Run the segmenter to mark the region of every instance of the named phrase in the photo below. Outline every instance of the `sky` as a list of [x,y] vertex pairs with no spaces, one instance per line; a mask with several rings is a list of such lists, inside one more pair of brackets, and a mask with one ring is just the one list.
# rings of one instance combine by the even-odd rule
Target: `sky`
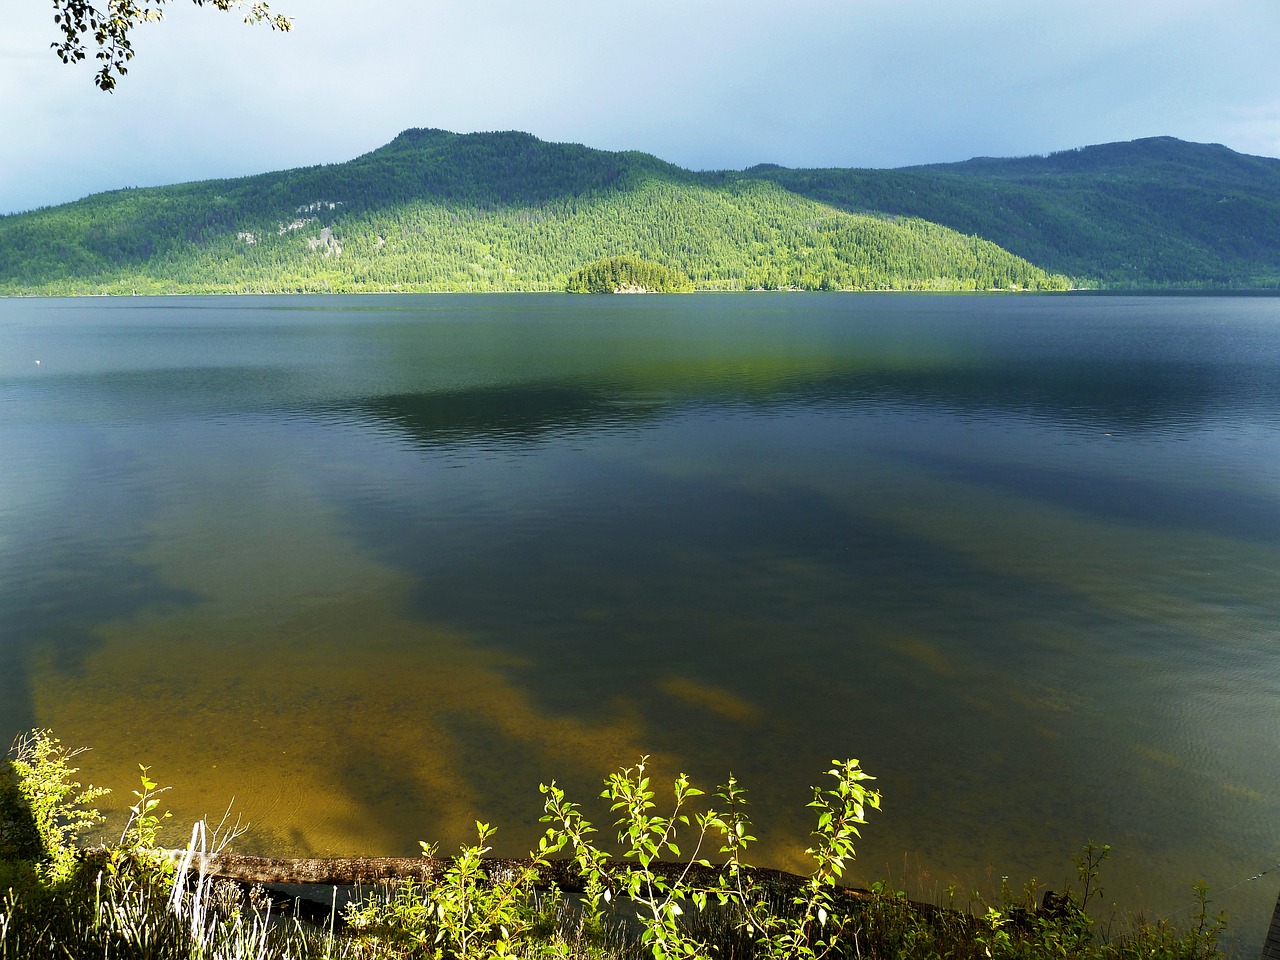
[[763,161],[795,166],[890,166],[1043,153],[1096,143],[1164,134],[1271,157],[1280,156],[1280,4],[1274,0],[596,0],[275,0],[272,8],[295,18],[287,35],[184,0],[168,0],[164,22],[142,26],[134,35],[135,59],[113,95],[95,88],[91,62],[65,67],[49,47],[58,38],[51,0],[7,0],[0,40],[0,214],[65,202],[102,190],[227,177],[350,159],[384,144],[407,127],[437,127],[461,132],[513,129],[608,150],[638,149],[692,169],[740,169]]

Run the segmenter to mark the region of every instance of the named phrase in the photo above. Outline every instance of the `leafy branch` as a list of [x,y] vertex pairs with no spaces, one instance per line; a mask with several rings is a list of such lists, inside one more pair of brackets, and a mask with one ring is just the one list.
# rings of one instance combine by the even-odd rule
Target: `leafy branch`
[[[113,91],[118,79],[127,73],[127,64],[134,58],[131,31],[141,24],[161,21],[164,15],[163,7],[167,0],[152,0],[141,5],[133,0],[107,0],[104,8],[86,0],[53,0],[55,22],[62,34],[62,39],[51,44],[56,55],[66,64],[82,61],[87,57],[87,40],[91,39],[97,49],[94,57],[101,65],[95,77],[95,84],[103,91]],[[248,24],[265,22],[273,29],[286,32],[292,29],[292,20],[285,15],[273,13],[266,2],[259,0],[191,0],[198,6],[211,6],[222,11],[244,9],[244,22]]]

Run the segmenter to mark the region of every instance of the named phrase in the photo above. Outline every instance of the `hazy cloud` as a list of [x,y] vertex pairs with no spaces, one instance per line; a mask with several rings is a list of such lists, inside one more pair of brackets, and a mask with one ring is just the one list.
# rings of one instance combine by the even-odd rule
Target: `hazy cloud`
[[644,4],[599,0],[276,0],[298,23],[288,36],[241,25],[238,18],[173,0],[167,23],[142,28],[136,38],[137,59],[113,96],[100,93],[91,85],[91,67],[62,67],[48,49],[56,34],[47,0],[13,0],[0,53],[0,212],[64,201],[101,189],[242,174],[349,158],[384,143],[406,126],[435,126],[456,130],[515,129],[610,149],[640,149],[692,168],[742,167],[765,160],[794,165],[892,165],[1039,152],[1163,133],[1273,156],[1278,152],[1280,5],[1272,0],[1125,0],[928,0],[652,1]]

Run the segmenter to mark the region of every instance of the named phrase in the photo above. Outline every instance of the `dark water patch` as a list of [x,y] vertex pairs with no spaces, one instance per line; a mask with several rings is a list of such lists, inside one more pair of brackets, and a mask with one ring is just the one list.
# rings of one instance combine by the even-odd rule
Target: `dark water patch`
[[134,459],[89,431],[63,429],[51,440],[71,477],[61,477],[51,469],[48,481],[58,493],[43,492],[23,521],[7,526],[0,583],[0,653],[4,663],[0,675],[0,719],[8,730],[24,730],[43,722],[34,709],[30,677],[33,663],[38,660],[69,676],[83,675],[87,663],[103,645],[102,625],[198,602],[198,594],[165,585],[144,557],[149,497],[118,477],[135,469]]
[[377,420],[402,433],[410,443],[427,448],[449,444],[478,442],[497,443],[532,441],[603,423],[635,423],[650,418],[648,404],[622,403],[609,393],[565,386],[514,385],[471,390],[380,396],[324,409]]
[[1050,469],[1027,463],[993,463],[928,451],[918,451],[899,454],[946,478],[1048,503],[1118,524],[1146,526],[1166,530],[1194,530],[1238,540],[1273,545],[1280,542],[1280,498],[1219,487],[1195,487],[1173,480],[1166,482],[1142,476],[1095,472],[1076,472],[1060,467]]
[[818,395],[837,402],[846,396],[872,402],[880,400],[937,407],[965,415],[1027,417],[1064,425],[1139,432],[1188,430],[1222,417],[1270,409],[1270,395],[1265,387],[1253,392],[1242,391],[1238,368],[1234,366],[1119,363],[1101,356],[1073,360],[1041,359],[1031,363],[1012,355],[995,364],[971,366],[961,362],[953,367],[921,371],[875,371],[847,378],[841,385],[830,384]]
[[[523,673],[530,689],[554,707],[575,688],[554,680],[571,670],[593,675],[592,690],[601,696],[621,694],[635,681],[653,685],[672,664],[689,665],[701,676],[743,654],[742,673],[750,677],[761,658],[792,659],[816,669],[857,656],[860,622],[898,623],[903,633],[923,634],[970,660],[1014,667],[1036,644],[1017,632],[1037,616],[1050,623],[1066,618],[1112,636],[1132,621],[1095,608],[1071,590],[977,566],[971,558],[798,487],[752,489],[721,479],[602,470],[582,478],[572,515],[557,515],[551,524],[495,519],[495,526],[462,542],[431,512],[407,514],[401,502],[360,500],[347,505],[346,526],[365,548],[412,577],[414,607],[426,621],[449,623],[509,652],[531,654]],[[996,612],[1016,609],[1026,618],[1009,625]]]

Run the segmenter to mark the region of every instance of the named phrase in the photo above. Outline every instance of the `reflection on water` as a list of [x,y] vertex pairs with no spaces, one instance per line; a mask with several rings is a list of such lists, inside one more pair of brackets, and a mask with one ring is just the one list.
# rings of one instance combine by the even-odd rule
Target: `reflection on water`
[[[664,774],[686,770],[708,785],[733,772],[752,790],[765,862],[801,866],[807,789],[834,756],[859,756],[886,795],[860,849],[861,880],[890,872],[916,891],[1071,876],[1070,856],[1089,837],[1115,846],[1107,891],[1123,904],[1173,913],[1197,877],[1222,890],[1280,861],[1277,749],[1280,733],[1280,301],[1269,299],[755,295],[664,298],[390,297],[0,301],[0,720],[14,732],[37,723],[95,749],[85,771],[127,797],[138,761],[150,764],[181,816],[219,815],[230,801],[254,825],[245,848],[305,853],[412,853],[418,839],[462,842],[475,816],[500,824],[500,847],[517,854],[537,836],[538,783],[554,777],[586,801],[605,771],[649,753]],[[1223,897],[1246,937],[1266,920],[1275,890],[1246,883]]]

